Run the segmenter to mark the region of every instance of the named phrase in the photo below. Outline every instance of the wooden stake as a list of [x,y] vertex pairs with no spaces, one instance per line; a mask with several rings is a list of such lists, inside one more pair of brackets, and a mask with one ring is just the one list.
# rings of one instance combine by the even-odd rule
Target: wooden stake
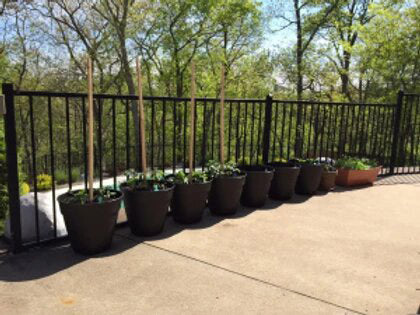
[[190,114],[190,125],[189,158],[189,182],[192,183],[193,170],[194,148],[194,135],[195,129],[194,131],[195,121],[195,95],[196,91],[195,80],[195,67],[194,60],[191,65],[191,102],[190,107],[191,105]]
[[220,106],[220,163],[223,169],[224,165],[224,159],[225,161],[224,152],[224,112],[225,92],[225,66],[223,63],[221,73],[221,85]]
[[144,109],[143,96],[142,85],[141,66],[141,62],[140,58],[136,58],[136,63],[137,78],[138,86],[138,102],[139,124],[139,133],[141,157],[142,172],[145,176],[147,173],[146,153],[145,136],[145,126]]
[[94,165],[93,161],[94,157],[94,134],[93,136],[94,129],[93,125],[94,121],[93,106],[93,80],[92,61],[90,57],[88,57],[87,65],[88,79],[88,127],[89,125],[88,132],[88,179],[89,195],[89,199],[92,203],[94,197],[93,190],[93,181]]

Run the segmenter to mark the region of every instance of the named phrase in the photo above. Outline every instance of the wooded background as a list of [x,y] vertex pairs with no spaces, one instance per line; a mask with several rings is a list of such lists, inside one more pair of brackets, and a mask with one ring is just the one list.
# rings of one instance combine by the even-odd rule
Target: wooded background
[[[220,92],[220,68],[225,63],[226,98],[264,98],[271,93],[275,99],[336,101],[341,102],[396,103],[397,90],[420,93],[420,2],[415,0],[263,0],[101,0],[9,1],[3,0],[0,5],[0,82],[12,82],[17,90],[42,90],[85,93],[87,84],[85,60],[87,54],[93,59],[95,93],[136,94],[135,57],[142,57],[144,96],[190,96],[190,66],[193,59],[196,66],[197,97],[218,97]],[[77,180],[83,172],[80,168],[83,159],[82,140],[82,104],[80,100],[70,100],[68,110],[63,99],[52,99],[55,150],[57,154],[55,167],[65,181],[69,174],[66,148],[67,136],[66,116],[70,117],[73,164],[70,175]],[[31,173],[30,131],[28,99],[16,101],[19,151],[23,180]],[[127,154],[124,140],[126,109],[130,111],[130,132],[132,139],[131,159],[138,159],[138,117],[136,100],[125,104],[118,102],[116,107],[119,155]],[[48,127],[45,100],[33,99],[38,164],[46,166],[38,172],[48,172]],[[112,104],[95,103],[95,118],[102,114],[104,127],[111,124]],[[154,122],[150,121],[151,102],[146,102],[146,125],[159,124],[165,119],[163,103],[156,104],[157,115]],[[5,173],[3,123],[0,123],[0,168]],[[104,128],[104,154],[109,153],[107,138],[112,130]],[[183,138],[185,132],[178,128],[177,142]],[[167,123],[182,125],[183,119]],[[183,159],[182,152],[176,152],[178,161]],[[204,117],[203,109],[198,107],[198,115]],[[161,139],[161,130],[156,128],[157,138]],[[177,118],[185,116],[180,107]],[[203,131],[199,123],[197,134],[202,135]],[[252,117],[240,116],[243,121]],[[242,129],[242,137],[249,131]],[[122,170],[126,165],[122,164],[117,167]]]

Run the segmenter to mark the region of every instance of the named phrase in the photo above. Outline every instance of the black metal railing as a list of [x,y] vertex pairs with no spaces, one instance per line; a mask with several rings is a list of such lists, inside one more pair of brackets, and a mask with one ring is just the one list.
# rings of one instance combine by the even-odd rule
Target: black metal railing
[[[327,157],[336,158],[346,155],[373,158],[383,166],[381,175],[419,172],[419,142],[420,130],[419,95],[400,93],[396,104],[362,104],[309,101],[293,101],[273,100],[270,95],[263,99],[225,99],[225,151],[228,159],[241,164],[262,164],[282,158],[303,157]],[[37,178],[40,173],[49,174],[52,180],[51,199],[56,201],[57,189],[56,184],[58,176],[67,178],[66,188],[72,189],[75,184],[72,172],[78,171],[83,185],[87,187],[87,94],[34,91],[15,91],[12,84],[3,84],[7,113],[5,117],[5,129],[9,178],[8,183],[12,239],[15,251],[29,244],[38,244],[57,237],[57,211],[55,201],[52,205],[52,234],[47,237],[41,236],[39,217],[39,184]],[[188,136],[191,127],[195,129],[194,150],[194,167],[204,168],[207,161],[219,158],[219,98],[196,98],[195,126],[188,126],[190,99],[171,97],[145,97],[146,141],[148,152],[148,165],[150,169],[171,172],[187,167]],[[118,188],[118,178],[126,169],[133,168],[140,169],[137,112],[137,95],[120,95],[94,94],[95,136],[95,180],[100,188],[106,183]],[[35,228],[35,238],[29,242],[22,240],[20,201],[19,190],[19,173],[31,185],[34,201],[33,215]]]
[[292,157],[306,157],[310,158],[325,157],[337,158],[345,155],[370,158],[375,160],[385,167],[382,171],[383,176],[389,172],[392,143],[392,134],[395,112],[395,104],[370,104],[311,102],[283,101],[275,100],[273,104],[273,116],[271,129],[272,137],[270,152],[271,159],[278,157],[283,157],[288,159]]

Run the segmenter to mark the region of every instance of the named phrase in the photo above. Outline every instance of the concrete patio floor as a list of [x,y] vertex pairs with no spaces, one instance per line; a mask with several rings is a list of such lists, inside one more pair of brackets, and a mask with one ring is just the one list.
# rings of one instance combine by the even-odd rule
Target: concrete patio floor
[[287,203],[269,201],[264,209],[241,209],[236,216],[228,218],[213,217],[207,212],[201,223],[193,226],[180,226],[168,218],[164,233],[155,238],[141,238],[131,235],[127,228],[121,228],[116,231],[112,250],[102,255],[88,258],[74,254],[68,245],[40,248],[17,255],[0,255],[0,314],[149,314],[217,314],[415,314],[419,312],[420,300],[420,183],[411,184],[379,185],[363,189],[345,190],[340,188],[329,194],[310,197],[297,196]]

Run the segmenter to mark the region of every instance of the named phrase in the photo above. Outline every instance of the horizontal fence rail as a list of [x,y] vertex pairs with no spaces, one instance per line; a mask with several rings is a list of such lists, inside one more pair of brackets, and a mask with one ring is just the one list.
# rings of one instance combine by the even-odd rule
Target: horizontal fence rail
[[[419,172],[419,142],[420,130],[419,95],[400,94],[397,104],[358,104],[334,102],[274,100],[269,96],[265,99],[225,99],[225,159],[234,161],[240,165],[263,164],[281,159],[329,157],[335,159],[346,155],[374,159],[383,166],[381,175]],[[39,244],[63,236],[59,228],[62,221],[56,201],[57,195],[69,189],[87,187],[87,94],[37,91],[15,91],[11,84],[3,84],[3,92],[6,97],[7,113],[5,117],[7,153],[9,168],[9,200],[12,236],[15,249],[32,244]],[[169,173],[187,169],[188,163],[188,135],[194,127],[194,168],[203,169],[208,161],[219,157],[220,100],[216,98],[196,98],[195,126],[188,126],[190,98],[164,97],[144,97],[146,129],[146,140],[148,164],[151,170],[162,170]],[[110,186],[118,190],[125,170],[133,168],[140,170],[139,134],[137,104],[138,96],[132,95],[94,94],[95,143],[94,174],[96,187]],[[19,184],[25,181],[30,185],[33,208],[21,207]],[[46,207],[44,199],[47,194],[50,200],[51,214],[47,219],[50,223],[47,234],[43,232],[45,219],[39,207]],[[31,224],[32,238],[22,236],[22,216],[32,216]],[[51,187],[45,192],[45,184],[40,178],[41,173],[51,176]]]

